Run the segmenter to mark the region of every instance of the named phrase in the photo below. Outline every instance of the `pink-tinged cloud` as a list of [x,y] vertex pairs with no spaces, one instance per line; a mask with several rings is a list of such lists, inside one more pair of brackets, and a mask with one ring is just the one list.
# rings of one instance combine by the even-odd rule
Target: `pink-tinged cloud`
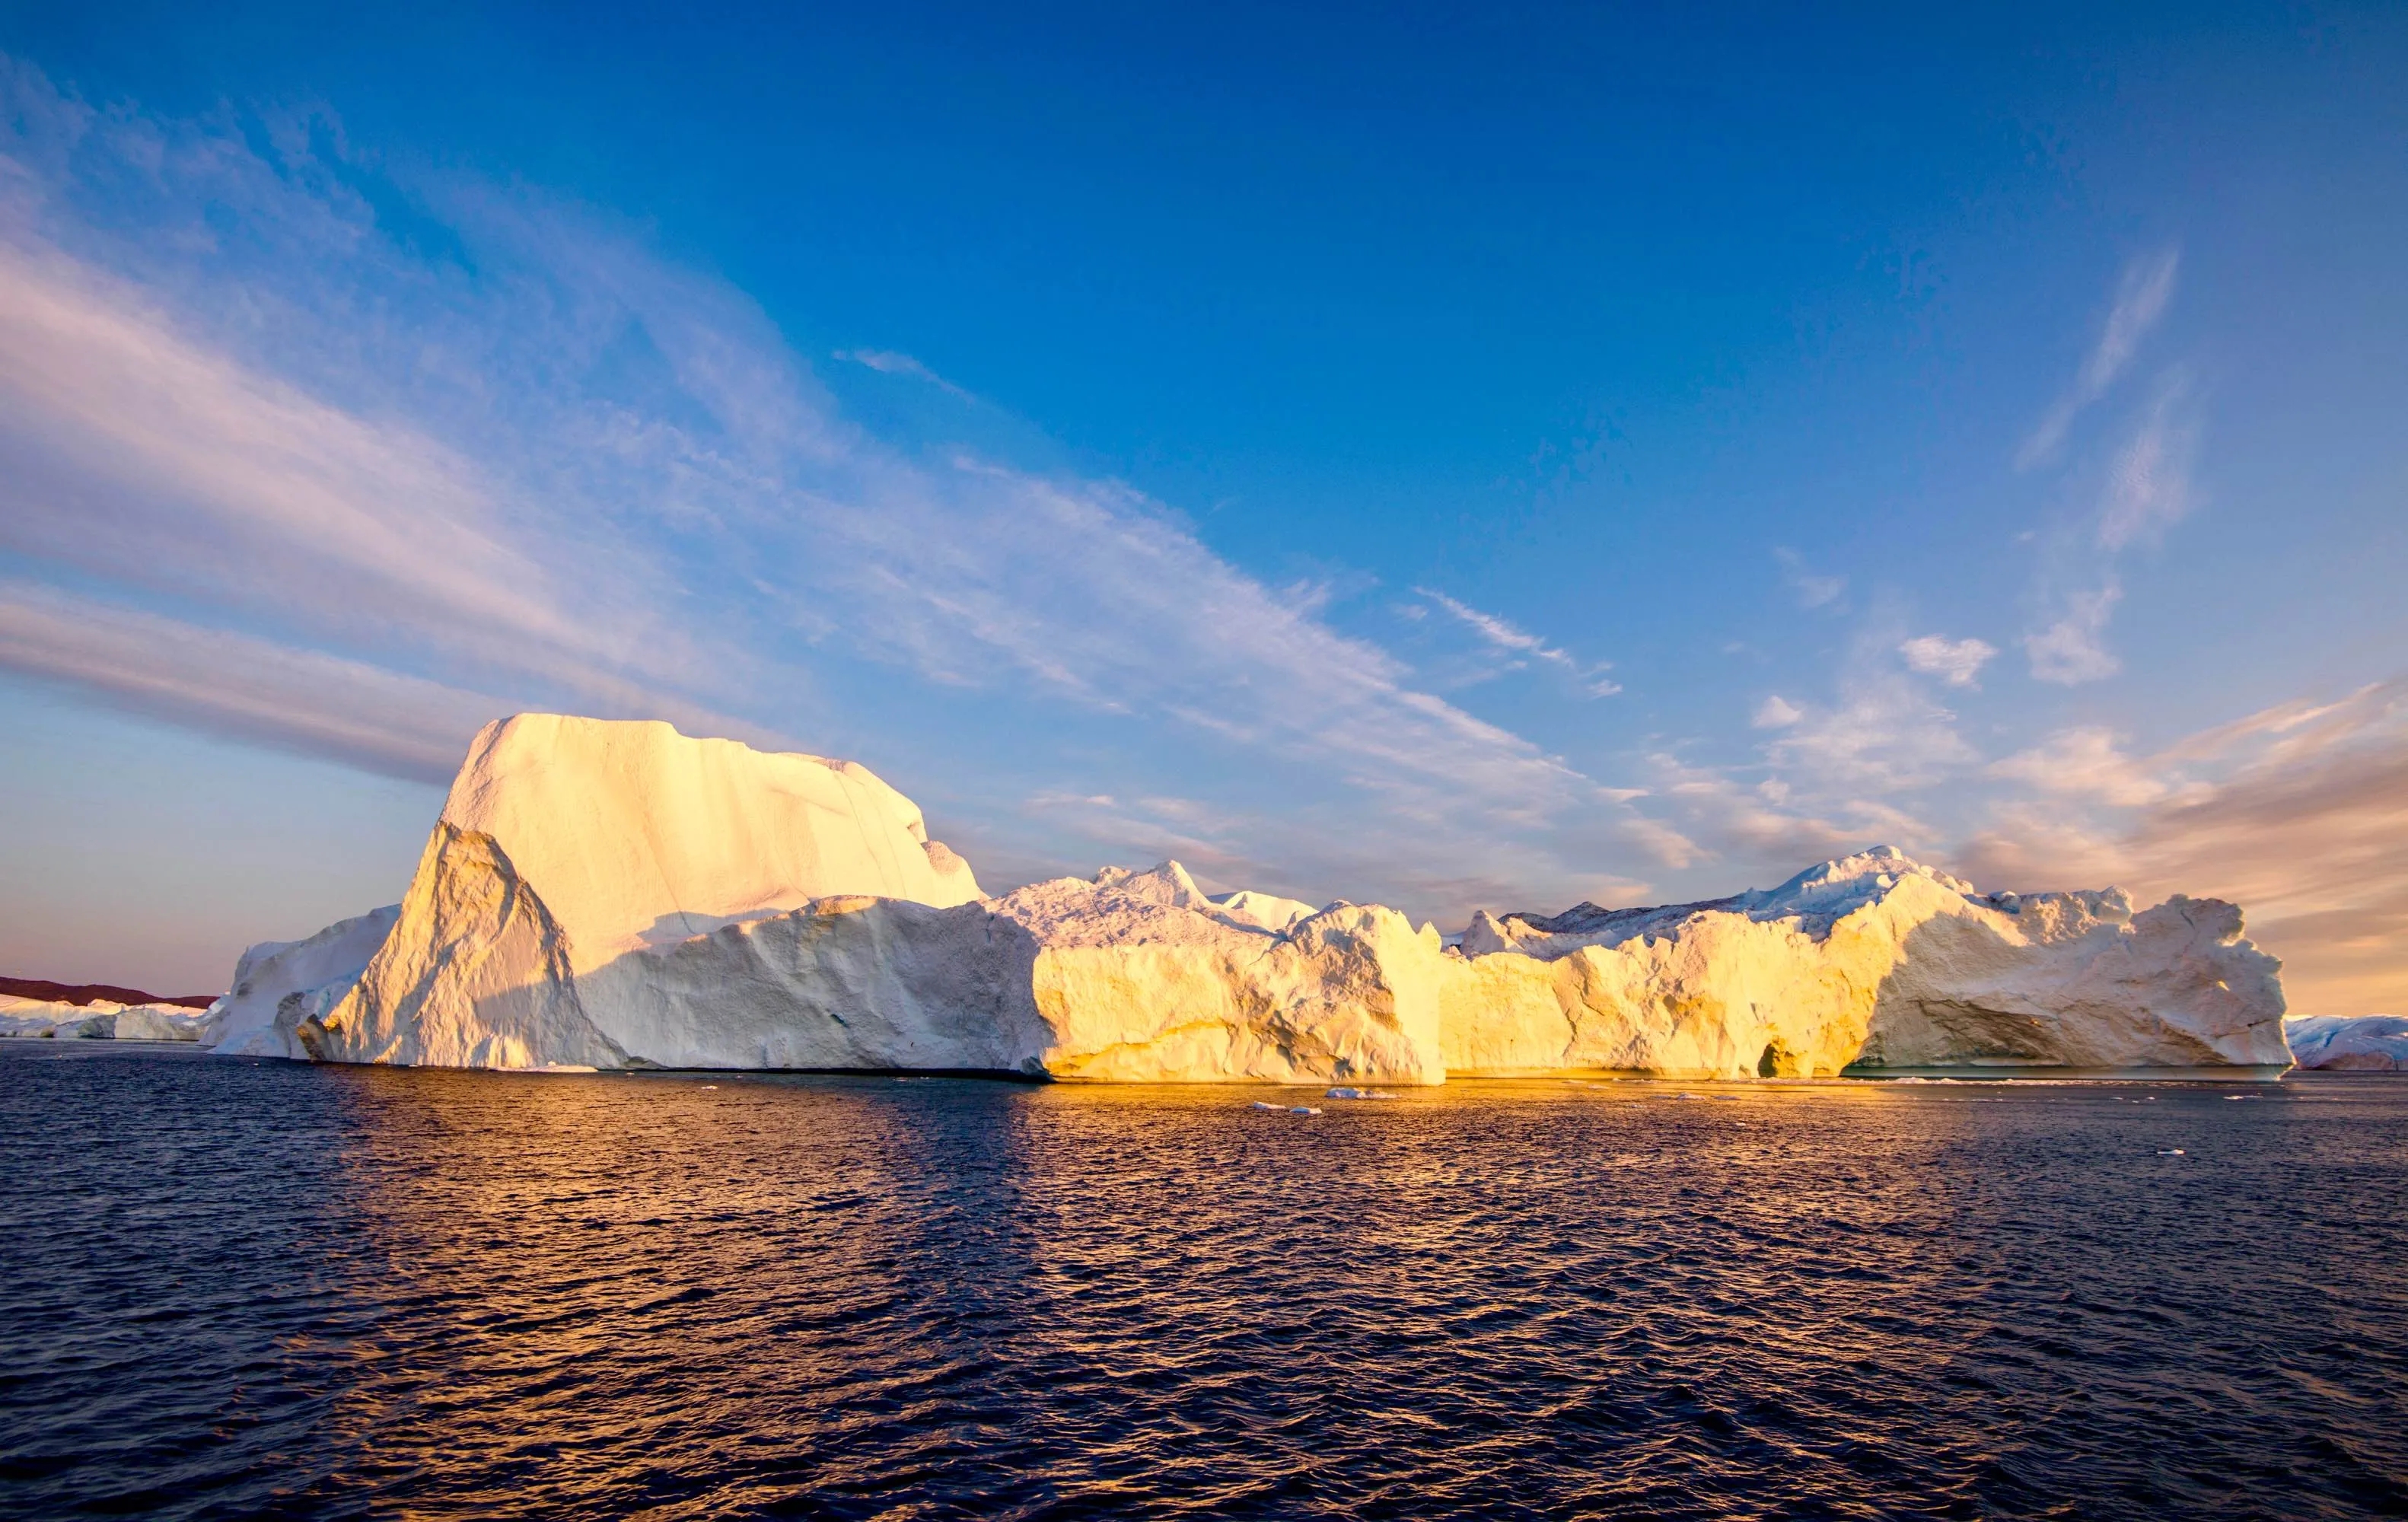
[[2146,756],[2127,756],[2101,730],[2071,730],[1993,768],[2068,802],[2086,796],[2105,810],[2089,815],[2053,800],[2010,803],[1957,854],[1959,867],[1985,882],[2022,887],[2060,887],[2115,880],[2147,899],[2176,892],[2223,897],[2244,906],[2252,937],[2286,961],[2286,982],[2295,1013],[2357,1013],[2408,1008],[2408,969],[2399,950],[2408,943],[2408,680],[2370,686],[2339,702],[2288,702],[2205,731]]
[[416,781],[448,782],[481,724],[514,711],[509,702],[343,659],[19,582],[0,582],[0,668],[94,691],[125,708],[170,718],[205,730],[348,762],[371,771]]

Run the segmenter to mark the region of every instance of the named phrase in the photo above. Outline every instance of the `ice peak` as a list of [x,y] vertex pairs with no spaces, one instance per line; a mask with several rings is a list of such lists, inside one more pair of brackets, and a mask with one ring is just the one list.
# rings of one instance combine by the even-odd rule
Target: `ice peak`
[[1971,885],[1916,861],[1893,845],[1878,844],[1857,853],[1821,863],[1799,873],[1777,887],[1752,895],[1765,909],[1784,903],[1820,905],[1834,894],[1869,895],[1909,876],[1925,876],[1959,893],[1971,894]]
[[1952,892],[1970,897],[1976,892],[1971,884],[1916,861],[1893,845],[1877,844],[1863,851],[1813,866],[1774,888],[1742,895],[1738,906],[1759,920],[1796,914],[1818,921],[1833,920],[1865,904],[1876,901],[1905,879],[1921,876]]
[[1092,880],[1096,886],[1112,889],[1136,898],[1172,908],[1188,908],[1209,901],[1183,866],[1173,858],[1142,871],[1107,866]]

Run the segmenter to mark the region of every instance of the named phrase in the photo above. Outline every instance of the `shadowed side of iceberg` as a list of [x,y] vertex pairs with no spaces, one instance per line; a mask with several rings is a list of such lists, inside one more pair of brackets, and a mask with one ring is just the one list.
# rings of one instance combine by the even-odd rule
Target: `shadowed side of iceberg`
[[1042,1034],[1029,990],[1037,948],[1029,938],[977,903],[945,907],[852,894],[817,899],[784,913],[730,925],[662,949],[634,951],[576,980],[586,1008],[634,1064],[671,1068],[825,1070],[944,1070],[1041,1076]]
[[[2282,1070],[2292,1062],[2284,1036],[2280,962],[2242,938],[2242,912],[2230,903],[2177,897],[2134,915],[2116,903],[2059,915],[2010,915],[1977,905],[1974,914],[1932,916],[1906,933],[1894,969],[1884,982],[1858,1069],[2048,1068],[2105,1070],[2237,1067]],[[2038,924],[2001,924],[2029,916]]]
[[200,1037],[201,1043],[220,1055],[305,1059],[311,1056],[296,1034],[301,1026],[324,1014],[346,995],[390,936],[402,912],[395,904],[335,924],[298,942],[264,942],[248,949],[238,960],[230,992],[208,1008]]

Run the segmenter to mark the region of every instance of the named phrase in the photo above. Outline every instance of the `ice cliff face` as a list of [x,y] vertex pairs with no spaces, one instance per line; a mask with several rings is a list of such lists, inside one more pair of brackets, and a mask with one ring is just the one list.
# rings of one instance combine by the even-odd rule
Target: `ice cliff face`
[[765,754],[730,740],[688,739],[667,725],[525,714],[487,725],[471,744],[388,939],[346,994],[299,1032],[317,1055],[346,1060],[476,1066],[619,1065],[646,1054],[622,1046],[614,1033],[644,1029],[660,1006],[655,953],[833,895],[862,895],[942,907],[975,899],[979,890],[967,862],[927,836],[918,808],[861,766],[799,754]]
[[[336,927],[346,954],[284,971],[294,947],[254,948],[225,1004],[223,1050],[293,1048],[324,1059],[509,1068],[624,1067],[985,1070],[1079,1080],[1438,1083],[1450,1074],[1645,1073],[1702,1077],[1830,1074],[1845,1068],[2286,1066],[2278,964],[2245,941],[2231,905],[2178,897],[2137,914],[2121,892],[1987,896],[1885,848],[1820,866],[1778,887],[1691,906],[1478,917],[1455,946],[1390,909],[1241,893],[1207,897],[1178,865],[1048,882],[982,899],[966,864],[927,837],[917,808],[858,767],[680,737],[670,726],[523,715],[480,735],[388,932]],[[366,944],[355,967],[309,982]]]
[[2178,897],[2136,915],[2122,892],[1987,896],[1885,847],[1813,868],[1776,888],[1698,904],[1610,912],[1587,905],[1555,917],[1479,915],[1461,941],[1475,987],[1463,1017],[1450,1024],[1449,1070],[1500,1073],[1594,1070],[1763,1076],[1833,1073],[1843,1068],[2053,1067],[2091,1069],[2286,1066],[2278,961],[2242,940],[2240,911],[2223,902]]
[[2349,1071],[2408,1071],[2408,1016],[2375,1014],[2358,1017],[2314,1016],[2286,1021],[2287,1038],[2300,1068]]

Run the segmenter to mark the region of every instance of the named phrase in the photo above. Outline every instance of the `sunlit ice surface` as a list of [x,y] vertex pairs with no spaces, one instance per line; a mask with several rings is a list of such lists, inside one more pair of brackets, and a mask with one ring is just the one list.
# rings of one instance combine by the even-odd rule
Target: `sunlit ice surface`
[[12,1176],[0,1199],[0,1511],[14,1515],[723,1516],[1364,1515],[2360,1515],[2408,1506],[2408,1081],[2308,1077],[2277,1084],[2100,1083],[1464,1083],[1366,1100],[1267,1088],[1037,1086],[970,1079],[695,1074],[524,1076],[243,1062],[96,1043],[0,1043],[0,1120]]

